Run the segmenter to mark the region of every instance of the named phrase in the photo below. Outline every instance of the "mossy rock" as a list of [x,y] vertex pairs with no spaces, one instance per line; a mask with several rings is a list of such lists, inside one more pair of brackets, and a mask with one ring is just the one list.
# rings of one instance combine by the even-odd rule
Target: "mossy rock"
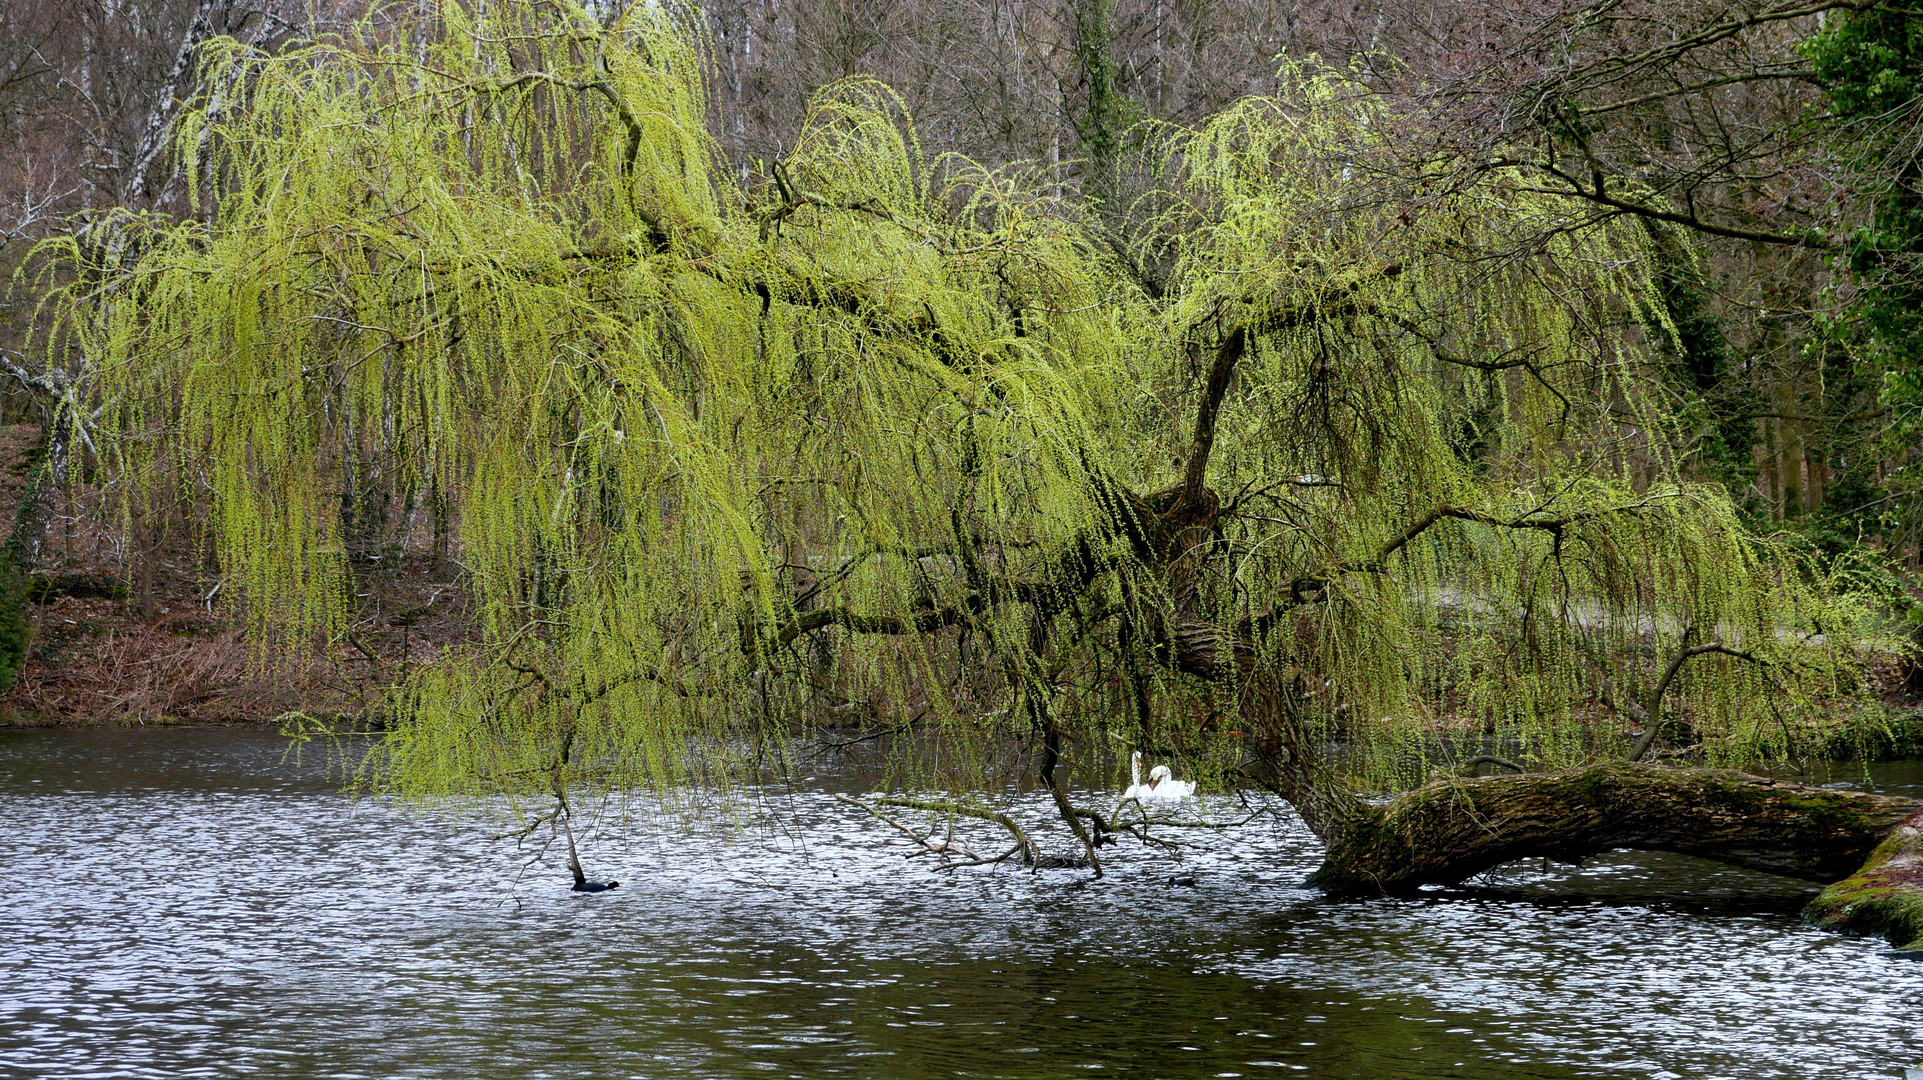
[[1902,952],[1923,958],[1923,810],[1906,818],[1872,854],[1858,872],[1825,888],[1806,909],[1805,916],[1818,925],[1847,933],[1884,936]]

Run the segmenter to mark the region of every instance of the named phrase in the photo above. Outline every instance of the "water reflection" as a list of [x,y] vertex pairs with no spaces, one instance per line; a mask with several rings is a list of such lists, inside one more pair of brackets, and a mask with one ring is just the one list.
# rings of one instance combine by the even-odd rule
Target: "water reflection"
[[[1413,902],[1330,903],[1295,887],[1316,860],[1313,842],[1287,819],[1208,839],[1181,856],[1200,888],[1168,889],[1169,859],[1123,848],[1108,879],[991,869],[932,875],[887,831],[821,792],[795,796],[795,821],[778,837],[726,844],[610,812],[586,840],[591,872],[624,881],[614,894],[573,896],[557,849],[538,858],[486,838],[487,828],[341,798],[317,762],[285,763],[273,738],[253,732],[0,732],[0,802],[10,826],[0,904],[0,1073],[8,1076],[951,1077],[1160,1076],[1493,1077],[1894,1077],[1923,1055],[1923,966],[1890,960],[1881,945],[1818,933],[1795,920],[1809,887],[1672,856],[1618,854],[1581,869],[1514,867],[1478,889],[1441,890]],[[1880,782],[1923,791],[1923,773],[1880,772]]]

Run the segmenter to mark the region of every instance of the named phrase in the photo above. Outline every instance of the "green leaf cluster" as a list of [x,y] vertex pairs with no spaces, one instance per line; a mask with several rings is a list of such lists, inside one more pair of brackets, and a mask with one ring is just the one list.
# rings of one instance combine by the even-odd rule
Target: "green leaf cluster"
[[1923,74],[1923,19],[1907,9],[1879,6],[1838,18],[1803,42],[1802,50],[1828,94],[1829,118],[1839,125],[1838,153],[1856,178],[1856,195],[1872,203],[1871,220],[1849,237],[1848,262],[1864,290],[1860,308],[1870,333],[1865,358],[1883,369],[1885,403],[1893,407],[1905,435],[1914,435],[1923,407],[1923,309],[1917,259],[1923,248],[1923,175],[1913,149],[1920,78]]

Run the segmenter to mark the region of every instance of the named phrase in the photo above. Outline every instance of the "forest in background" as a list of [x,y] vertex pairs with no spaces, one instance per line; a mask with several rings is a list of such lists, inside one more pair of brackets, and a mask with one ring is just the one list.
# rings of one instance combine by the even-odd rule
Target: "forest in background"
[[[1144,178],[1130,173],[1128,149],[1156,122],[1196,124],[1242,96],[1273,90],[1280,60],[1312,56],[1354,68],[1372,88],[1434,112],[1433,139],[1457,149],[1517,138],[1521,128],[1565,137],[1580,115],[1582,155],[1558,185],[1606,212],[1626,210],[1590,186],[1590,169],[1631,179],[1690,226],[1695,251],[1678,252],[1677,302],[1690,320],[1678,389],[1699,399],[1701,469],[1729,482],[1759,517],[1793,523],[1829,545],[1875,544],[1917,567],[1917,508],[1903,411],[1914,376],[1874,338],[1898,334],[1908,174],[1915,168],[1909,19],[1900,7],[1864,3],[1632,5],[1284,3],[1081,0],[939,3],[826,0],[727,2],[699,4],[712,36],[714,134],[743,175],[783,155],[816,89],[855,74],[873,74],[899,93],[931,155],[952,151],[984,164],[1040,170],[1065,191],[1099,195],[1115,232],[1126,237]],[[194,88],[193,48],[224,34],[269,50],[346,26],[366,5],[165,0],[47,5],[18,0],[1,13],[0,108],[7,145],[0,236],[12,264],[74,214],[114,207],[182,211],[182,180],[164,151],[165,130]],[[1824,21],[1887,7],[1881,40],[1812,48]],[[30,288],[9,297],[15,349],[36,299]],[[33,391],[8,385],[9,417],[32,418]],[[389,17],[402,20],[421,5],[390,4]]]

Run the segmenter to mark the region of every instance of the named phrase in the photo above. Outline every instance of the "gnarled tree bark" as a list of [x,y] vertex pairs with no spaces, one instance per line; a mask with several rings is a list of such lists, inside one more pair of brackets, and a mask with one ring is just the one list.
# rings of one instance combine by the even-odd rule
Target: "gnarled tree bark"
[[1541,858],[1572,862],[1615,849],[1670,851],[1793,878],[1836,884],[1819,896],[1807,914],[1822,925],[1853,932],[1888,934],[1898,946],[1923,946],[1923,800],[1812,787],[1728,770],[1668,768],[1615,761],[1561,773],[1440,778],[1351,820],[1330,839],[1326,860],[1310,881],[1334,896],[1408,895],[1425,885],[1453,883],[1518,859]]

